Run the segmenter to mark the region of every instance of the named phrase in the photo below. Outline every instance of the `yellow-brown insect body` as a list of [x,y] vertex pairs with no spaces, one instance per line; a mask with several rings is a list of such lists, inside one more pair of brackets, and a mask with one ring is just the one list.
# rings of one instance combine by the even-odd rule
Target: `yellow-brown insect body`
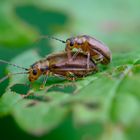
[[[82,77],[92,73],[95,72],[97,72],[97,68],[95,63],[91,60],[89,62],[89,67],[87,70],[87,56],[82,53],[79,53],[74,61],[68,61],[67,53],[66,52],[55,54],[50,55],[44,59],[41,60],[33,64],[29,70],[29,79],[32,83],[33,82],[38,79],[41,75],[50,75],[48,74],[64,77],[67,79],[72,80],[74,78]],[[74,53],[75,52],[71,53],[74,54]]]
[[94,38],[87,35],[80,35],[82,36],[73,37],[66,40],[66,50],[69,54],[67,55],[70,56],[70,52],[75,48],[79,49],[84,53],[88,54],[89,53],[91,58],[95,61],[100,61],[101,63],[106,65],[106,64],[110,63],[111,59],[111,53],[108,47],[104,44],[98,40]]

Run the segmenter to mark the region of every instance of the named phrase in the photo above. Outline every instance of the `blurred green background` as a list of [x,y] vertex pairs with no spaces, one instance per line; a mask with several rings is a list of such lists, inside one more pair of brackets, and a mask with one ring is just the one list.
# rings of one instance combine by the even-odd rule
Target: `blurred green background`
[[[28,66],[41,57],[44,57],[52,52],[56,52],[64,50],[65,46],[57,41],[47,39],[36,42],[40,35],[48,35],[57,37],[61,39],[66,40],[68,37],[85,34],[90,35],[104,42],[108,45],[112,52],[113,59],[111,64],[107,67],[101,67],[102,71],[97,75],[86,78],[82,81],[77,81],[77,87],[80,89],[79,94],[74,97],[70,94],[65,94],[63,90],[59,91],[59,93],[52,91],[51,95],[47,94],[53,99],[51,103],[47,103],[40,101],[35,107],[26,110],[24,106],[28,103],[32,103],[34,99],[21,99],[20,94],[14,93],[6,90],[8,85],[12,85],[13,80],[8,80],[0,84],[0,139],[23,139],[30,140],[34,139],[49,140],[61,139],[74,140],[91,140],[95,139],[110,140],[132,140],[130,139],[139,140],[140,138],[140,121],[139,117],[140,113],[140,94],[139,90],[140,78],[140,8],[140,0],[84,0],[60,0],[42,0],[38,1],[32,0],[0,0],[0,59],[2,59],[13,62],[22,66]],[[9,71],[11,72],[16,71],[16,68],[9,68],[8,70],[6,65],[0,64],[0,78],[4,76]],[[84,105],[90,98],[99,104],[99,108],[85,107]],[[60,104],[68,101],[66,106],[57,108],[58,105],[55,100]],[[45,121],[44,114],[49,107],[50,113],[46,115],[49,119]],[[22,78],[16,77],[15,82],[22,82]],[[53,84],[53,79],[49,79],[49,85]],[[42,91],[37,91],[36,95],[42,95]],[[109,110],[101,108],[105,105]],[[39,110],[43,110],[39,116]],[[92,82],[94,78],[96,83]],[[106,95],[105,93],[110,93]]]

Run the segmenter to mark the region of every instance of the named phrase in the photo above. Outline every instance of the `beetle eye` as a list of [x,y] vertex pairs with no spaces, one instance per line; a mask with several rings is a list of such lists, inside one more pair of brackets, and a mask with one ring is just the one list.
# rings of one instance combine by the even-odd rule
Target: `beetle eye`
[[74,44],[74,42],[72,41],[70,41],[70,46],[73,46]]
[[33,75],[37,75],[37,70],[33,69],[35,70],[32,71]]

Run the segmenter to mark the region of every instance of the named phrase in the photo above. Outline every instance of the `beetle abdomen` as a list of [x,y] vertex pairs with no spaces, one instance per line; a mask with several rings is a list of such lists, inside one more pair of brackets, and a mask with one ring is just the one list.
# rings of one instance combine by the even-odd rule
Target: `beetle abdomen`
[[[78,77],[82,77],[87,75],[93,72],[97,72],[97,68],[95,63],[90,59],[89,64],[89,68],[87,68],[87,55],[85,55],[81,53],[80,53],[75,57],[77,58],[71,61],[68,61],[67,54],[68,53],[62,53],[60,56],[60,52],[58,55],[53,55],[55,56],[51,55],[49,58],[48,56],[48,60],[52,60],[52,56],[53,57],[53,64],[51,61],[49,64],[50,71],[55,74],[57,74],[65,77],[66,75],[67,77],[67,73],[70,72],[74,74],[74,75]],[[63,59],[58,59],[58,58],[62,58]],[[74,55],[74,52],[73,53]]]

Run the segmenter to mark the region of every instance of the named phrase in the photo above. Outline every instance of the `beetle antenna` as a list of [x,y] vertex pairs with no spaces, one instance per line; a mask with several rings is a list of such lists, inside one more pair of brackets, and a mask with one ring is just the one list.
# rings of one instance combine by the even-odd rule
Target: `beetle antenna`
[[14,66],[15,67],[23,69],[27,71],[30,69],[26,68],[25,68],[15,64],[13,64],[7,61],[0,59],[0,63],[3,63]]
[[10,77],[14,75],[21,74],[28,74],[28,72],[21,72],[17,73],[12,73],[8,74],[2,78],[0,79],[0,83],[1,83]]
[[49,38],[50,39],[54,39],[63,43],[66,43],[66,41],[59,39],[58,38],[46,35],[43,35],[39,37],[39,41],[41,39],[45,39]]

